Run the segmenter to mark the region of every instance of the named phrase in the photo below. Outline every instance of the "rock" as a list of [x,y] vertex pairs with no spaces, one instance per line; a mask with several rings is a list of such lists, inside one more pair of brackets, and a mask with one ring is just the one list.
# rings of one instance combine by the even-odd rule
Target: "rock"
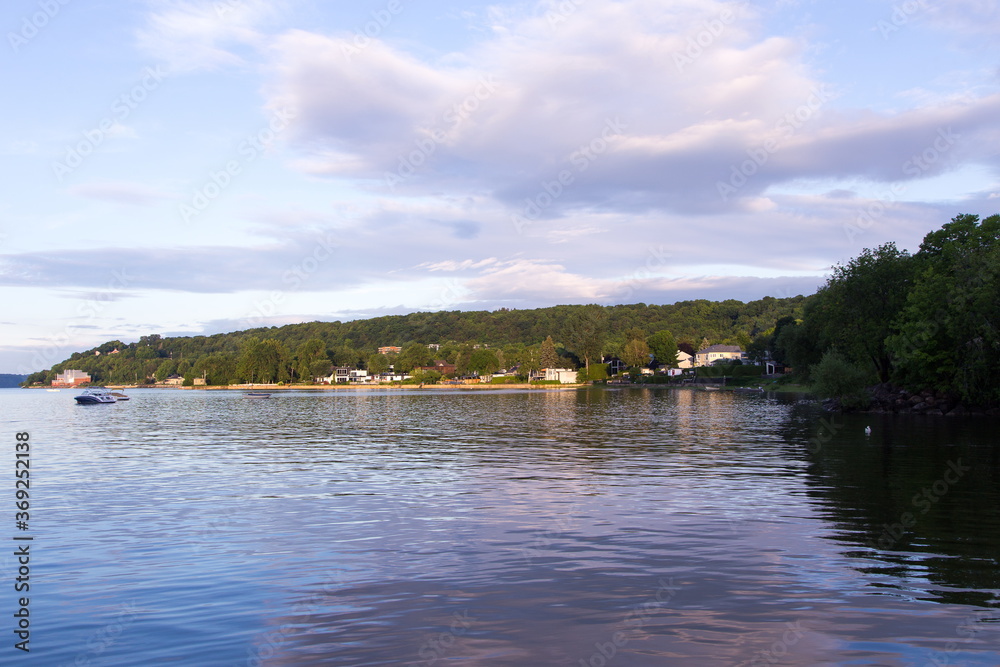
[[926,402],[920,402],[912,406],[912,410],[915,412],[922,412],[930,407]]
[[937,409],[930,409],[925,412],[926,415],[939,416],[943,416],[944,414],[943,410]]
[[923,397],[920,395],[914,395],[908,399],[910,404],[912,405],[916,405],[922,403],[923,403]]

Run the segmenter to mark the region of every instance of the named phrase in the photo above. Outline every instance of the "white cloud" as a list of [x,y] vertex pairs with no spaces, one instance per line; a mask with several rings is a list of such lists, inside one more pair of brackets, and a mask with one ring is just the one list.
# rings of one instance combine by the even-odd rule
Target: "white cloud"
[[286,3],[261,0],[150,0],[151,9],[146,25],[137,31],[138,48],[158,61],[168,63],[171,72],[217,69],[245,64],[244,56],[238,51],[247,46],[262,48],[266,40],[260,29],[268,20],[278,15]]

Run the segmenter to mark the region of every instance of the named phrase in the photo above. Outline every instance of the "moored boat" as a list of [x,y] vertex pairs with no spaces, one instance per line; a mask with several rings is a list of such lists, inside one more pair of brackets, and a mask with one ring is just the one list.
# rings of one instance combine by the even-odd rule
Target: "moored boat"
[[264,392],[248,392],[244,394],[244,397],[251,398],[270,398],[271,394]]
[[118,401],[111,391],[104,387],[88,387],[82,394],[74,397],[78,404],[112,404]]

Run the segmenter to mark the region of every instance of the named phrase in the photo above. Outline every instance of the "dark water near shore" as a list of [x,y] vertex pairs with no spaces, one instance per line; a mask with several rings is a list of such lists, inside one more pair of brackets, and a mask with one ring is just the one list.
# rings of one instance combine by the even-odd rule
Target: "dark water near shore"
[[14,535],[13,433],[30,431],[32,446],[31,654],[13,650],[14,558],[0,557],[1,664],[76,665],[606,665],[993,665],[1000,664],[1000,454],[996,420],[905,416],[826,416],[809,404],[753,394],[673,390],[467,391],[463,390],[283,392],[268,400],[244,399],[238,392],[131,391],[131,402],[107,406],[75,406],[70,392],[0,390],[7,467],[7,544]]

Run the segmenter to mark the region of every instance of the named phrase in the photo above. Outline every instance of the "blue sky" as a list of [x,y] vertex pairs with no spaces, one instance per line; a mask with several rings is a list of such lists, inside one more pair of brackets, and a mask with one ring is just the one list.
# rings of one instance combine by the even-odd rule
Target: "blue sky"
[[0,203],[0,372],[32,372],[108,339],[134,340],[144,334],[195,335],[313,320],[342,320],[419,310],[529,308],[565,303],[666,303],[695,298],[745,300],[813,293],[832,265],[887,240],[914,251],[923,235],[959,213],[1000,212],[1000,10],[992,0],[882,2],[573,0],[490,4],[388,0],[348,3],[242,0],[10,0],[2,9],[0,171],[5,185]]

